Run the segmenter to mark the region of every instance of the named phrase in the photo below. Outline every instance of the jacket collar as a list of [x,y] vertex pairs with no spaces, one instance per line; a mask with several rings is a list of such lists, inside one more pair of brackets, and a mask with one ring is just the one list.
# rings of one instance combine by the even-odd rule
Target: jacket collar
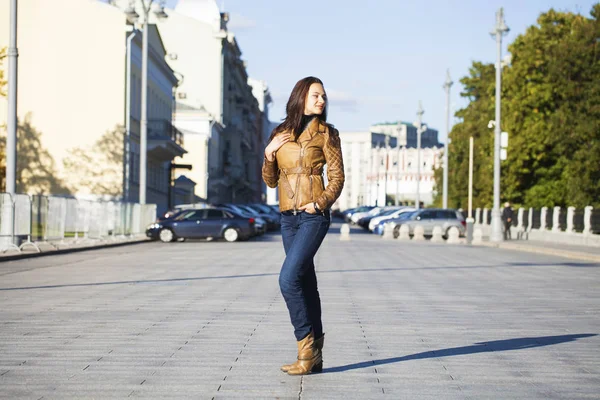
[[320,119],[315,117],[308,125],[306,129],[306,131],[308,131],[310,137],[312,138],[315,134],[320,133],[324,133],[326,128],[326,125]]

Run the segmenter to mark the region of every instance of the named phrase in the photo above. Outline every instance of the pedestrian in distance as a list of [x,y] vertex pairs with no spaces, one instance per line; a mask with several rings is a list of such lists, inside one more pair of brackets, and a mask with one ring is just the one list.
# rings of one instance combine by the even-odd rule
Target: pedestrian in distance
[[511,233],[510,229],[514,219],[514,213],[512,208],[511,207],[509,202],[506,202],[503,209],[502,214],[502,219],[504,227],[504,240],[508,240],[511,239]]
[[[330,209],[341,193],[345,178],[339,132],[327,120],[328,99],[322,81],[314,77],[307,77],[297,82],[292,91],[286,106],[286,116],[282,123],[274,130],[266,147],[262,173],[263,180],[270,188],[279,187],[279,206],[281,214],[281,233],[286,256],[279,275],[279,286],[289,312],[297,343],[298,355],[296,363],[281,366],[281,370],[291,375],[302,375],[322,371],[323,363],[322,353],[324,342],[324,335],[321,317],[321,304],[315,271],[314,258],[330,226]],[[323,168],[327,164],[328,185],[324,186]]]

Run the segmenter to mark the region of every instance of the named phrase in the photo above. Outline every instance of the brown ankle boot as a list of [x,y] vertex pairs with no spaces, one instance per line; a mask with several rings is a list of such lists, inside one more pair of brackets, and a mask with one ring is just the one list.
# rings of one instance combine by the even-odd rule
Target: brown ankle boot
[[[322,353],[323,348],[324,344],[324,333],[321,337],[315,340],[315,347]],[[288,364],[284,365],[281,367],[281,371],[286,372],[288,372],[292,367],[298,363],[298,361],[296,361],[296,362],[292,364]],[[312,368],[312,372],[322,372],[322,359],[321,362],[317,364]]]
[[317,367],[316,369],[322,368],[322,358],[321,351],[316,347],[313,333],[311,332],[307,337],[297,342],[298,346],[298,361],[286,372],[290,375],[305,375],[313,372],[313,368]]

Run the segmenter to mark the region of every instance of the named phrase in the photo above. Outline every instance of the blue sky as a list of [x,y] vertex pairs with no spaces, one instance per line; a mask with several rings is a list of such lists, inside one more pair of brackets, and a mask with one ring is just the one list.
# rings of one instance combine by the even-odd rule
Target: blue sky
[[[588,0],[512,0],[418,1],[396,0],[225,0],[217,3],[230,13],[230,30],[235,33],[251,77],[267,81],[274,98],[269,119],[277,121],[284,117],[287,98],[296,81],[310,74],[323,80],[330,99],[329,121],[342,131],[367,130],[372,123],[397,120],[414,121],[419,99],[425,111],[424,119],[430,127],[440,130],[440,140],[445,142],[445,93],[442,87],[448,67],[453,81],[451,100],[453,111],[466,105],[459,95],[461,86],[458,80],[467,74],[471,61],[495,62],[495,43],[489,34],[495,22],[495,11],[504,6],[505,20],[510,30],[503,43],[505,54],[507,45],[536,21],[540,13],[549,9],[578,12],[588,16],[594,1]],[[177,0],[169,0],[168,5],[173,6]]]

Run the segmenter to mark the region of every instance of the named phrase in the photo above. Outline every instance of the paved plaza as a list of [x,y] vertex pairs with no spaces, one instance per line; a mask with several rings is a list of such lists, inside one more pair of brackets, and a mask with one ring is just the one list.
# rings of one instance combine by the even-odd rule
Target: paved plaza
[[339,224],[334,224],[316,259],[325,325],[324,373],[295,378],[279,371],[279,366],[296,358],[296,345],[286,309],[278,287],[278,272],[284,256],[280,235],[268,235],[253,241],[235,243],[196,241],[169,244],[149,243],[0,263],[0,397],[10,399],[120,398],[269,399],[594,399],[600,398],[600,264],[499,248],[389,241],[353,230],[351,241],[339,241]]

